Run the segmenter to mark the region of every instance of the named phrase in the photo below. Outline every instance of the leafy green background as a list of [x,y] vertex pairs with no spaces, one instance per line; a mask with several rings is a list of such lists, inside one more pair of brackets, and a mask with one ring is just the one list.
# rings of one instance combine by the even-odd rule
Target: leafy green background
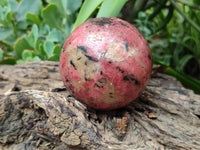
[[154,64],[158,66],[156,71],[161,71],[167,74],[174,76],[181,81],[184,86],[193,90],[200,95],[200,10],[200,0],[31,0],[0,0],[0,64],[18,64],[30,61],[37,61],[44,60],[59,61],[62,45],[73,30],[88,19],[92,18],[105,16],[110,17],[119,17],[129,22],[138,28],[148,41],[152,52]]

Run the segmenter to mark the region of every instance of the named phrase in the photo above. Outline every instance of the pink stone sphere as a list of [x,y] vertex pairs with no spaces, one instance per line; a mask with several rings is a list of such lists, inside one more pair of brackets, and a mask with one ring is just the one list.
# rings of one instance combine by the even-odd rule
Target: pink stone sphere
[[119,108],[125,106],[138,97],[146,87],[147,83],[150,78],[152,69],[152,55],[148,43],[139,31],[134,26],[127,22],[118,18],[108,17],[103,17],[101,18],[94,18],[84,23],[75,29],[69,36],[64,44],[60,59],[60,73],[65,86],[71,95],[88,106],[97,109],[110,110]]

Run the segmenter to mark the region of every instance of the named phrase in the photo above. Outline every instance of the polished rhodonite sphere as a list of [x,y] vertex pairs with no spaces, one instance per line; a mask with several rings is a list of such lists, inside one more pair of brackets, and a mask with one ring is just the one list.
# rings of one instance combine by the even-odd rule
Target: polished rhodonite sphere
[[89,106],[98,109],[110,110],[122,107],[128,104],[139,96],[145,88],[147,83],[150,78],[152,67],[152,58],[150,49],[147,42],[140,32],[131,24],[118,18],[106,17],[102,17],[89,20],[78,27],[69,35],[63,47],[60,59],[60,73],[63,81],[67,89],[75,98]]

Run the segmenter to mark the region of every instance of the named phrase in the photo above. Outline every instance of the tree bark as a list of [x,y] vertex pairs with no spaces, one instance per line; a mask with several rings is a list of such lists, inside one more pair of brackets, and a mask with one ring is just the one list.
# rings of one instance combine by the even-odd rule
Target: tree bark
[[118,110],[108,111],[98,111],[87,107],[71,96],[66,90],[60,77],[58,63],[52,62],[32,62],[14,66],[0,65],[0,150],[6,149],[15,150],[47,149],[60,150],[64,149],[75,150],[87,149],[92,150],[124,150],[122,149],[131,150],[137,149],[140,150],[160,150],[165,149],[182,150],[195,150],[200,149],[200,96],[195,94],[190,90],[184,88],[175,78],[159,73],[154,73],[148,85],[142,95],[136,100],[127,106]]

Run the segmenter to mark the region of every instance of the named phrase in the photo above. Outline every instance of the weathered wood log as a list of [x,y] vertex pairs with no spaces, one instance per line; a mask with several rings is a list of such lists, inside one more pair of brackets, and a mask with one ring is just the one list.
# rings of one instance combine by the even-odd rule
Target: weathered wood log
[[0,149],[20,150],[31,149],[52,149],[56,150],[69,149],[77,149],[75,150],[86,149],[104,150],[111,149],[115,150],[126,149],[128,150],[139,149],[149,150],[154,149],[178,149],[188,150],[193,149],[200,149],[200,96],[195,94],[190,90],[183,88],[181,84],[175,79],[169,76],[157,73],[153,74],[151,80],[146,89],[140,97],[125,108],[106,112],[102,111],[98,111],[88,108],[70,95],[65,89],[60,77],[58,63],[52,62],[33,62],[12,66],[0,65]]

